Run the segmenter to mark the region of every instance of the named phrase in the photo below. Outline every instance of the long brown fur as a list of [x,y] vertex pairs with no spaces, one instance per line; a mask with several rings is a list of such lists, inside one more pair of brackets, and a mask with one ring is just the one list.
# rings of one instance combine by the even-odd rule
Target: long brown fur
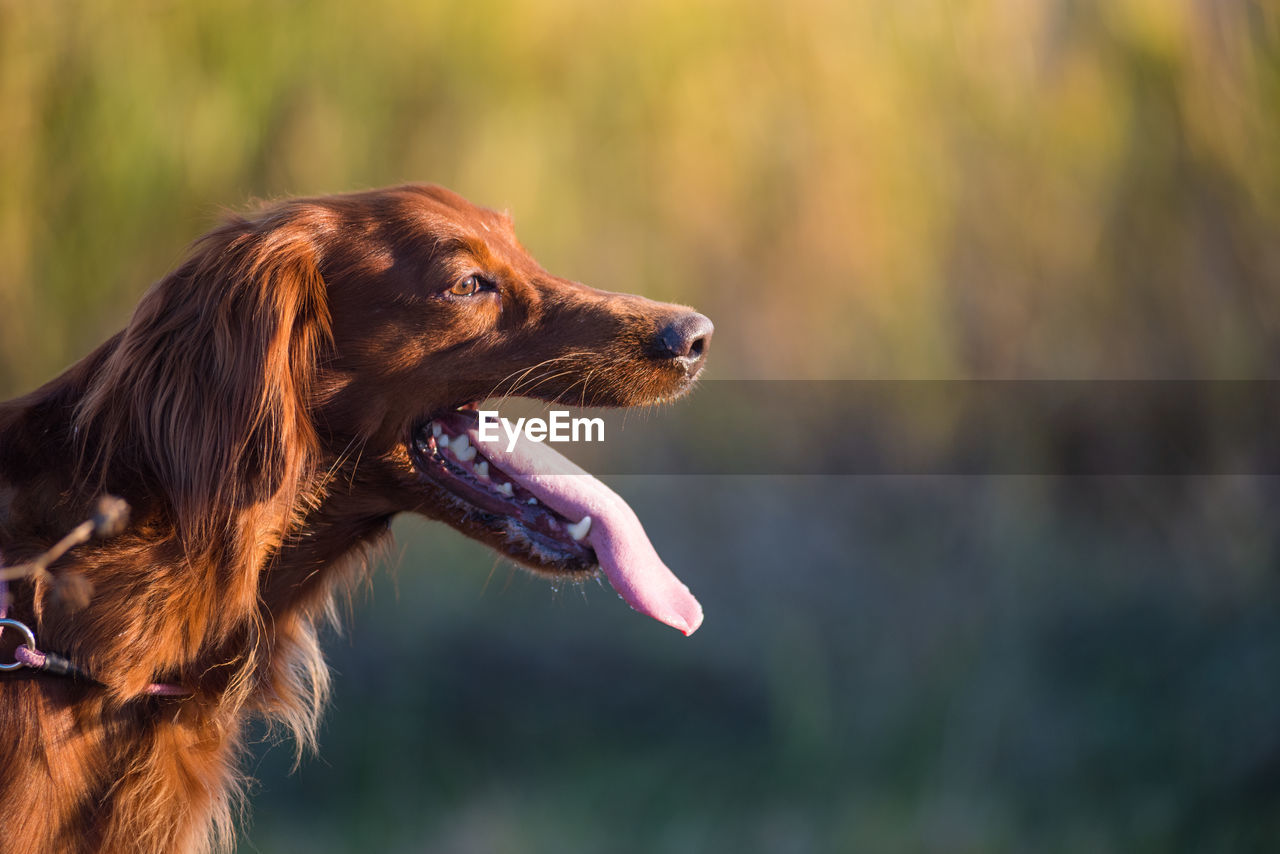
[[[500,393],[610,406],[648,403],[685,389],[696,370],[653,351],[654,337],[688,310],[591,289],[545,273],[514,239],[509,220],[437,187],[411,186],[359,194],[287,201],[223,225],[196,243],[186,262],[147,291],[127,328],[46,386],[0,406],[0,559],[9,566],[37,555],[88,514],[95,497],[106,490],[124,496],[134,511],[124,534],[81,547],[54,565],[54,578],[77,572],[93,587],[88,606],[76,610],[44,581],[15,581],[10,615],[33,627],[43,648],[64,652],[103,686],[27,671],[0,675],[0,850],[7,852],[199,852],[232,844],[246,722],[255,715],[284,726],[302,746],[311,746],[330,683],[316,635],[333,611],[334,593],[362,576],[364,551],[384,536],[391,517],[407,510],[442,520],[543,572],[569,571],[523,554],[415,471],[406,452],[413,430],[431,414]],[[495,289],[474,299],[451,297],[450,285],[478,271]],[[148,697],[145,686],[156,681],[179,683],[189,697]]]

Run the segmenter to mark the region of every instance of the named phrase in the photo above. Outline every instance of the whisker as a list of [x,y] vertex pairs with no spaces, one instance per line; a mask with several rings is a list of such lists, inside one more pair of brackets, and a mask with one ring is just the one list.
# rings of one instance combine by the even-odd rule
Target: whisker
[[[552,379],[571,374],[572,370],[559,372],[549,375],[545,374],[529,377],[531,373],[554,363],[580,357],[592,355],[587,351],[575,351],[542,361],[520,372],[519,376],[514,379],[506,390],[499,396],[497,401],[499,405],[506,403],[513,396],[528,396],[530,392]],[[512,379],[514,373],[498,383],[484,399],[491,399],[502,385]]]
[[[488,393],[484,395],[484,399],[489,399],[497,395],[500,403],[504,401],[513,393],[512,389],[516,388],[529,374],[547,365],[581,354],[577,353],[570,353],[544,360],[531,366],[513,371],[493,386]],[[498,390],[506,383],[514,378],[512,388],[498,396]]]

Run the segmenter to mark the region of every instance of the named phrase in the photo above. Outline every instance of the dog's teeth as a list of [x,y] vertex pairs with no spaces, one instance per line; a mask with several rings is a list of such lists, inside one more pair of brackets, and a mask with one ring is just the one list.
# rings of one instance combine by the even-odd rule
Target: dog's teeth
[[535,497],[530,497],[526,503],[531,506],[537,505],[539,503]]
[[469,462],[475,458],[477,452],[475,448],[470,445],[467,435],[465,433],[451,441],[451,449],[459,461],[465,463]]
[[478,478],[482,480],[489,480],[488,462],[482,461],[474,465],[473,470]]
[[590,530],[592,520],[590,516],[584,516],[578,523],[571,525],[567,529],[574,541],[582,541]]
[[436,439],[440,439],[443,434],[443,429],[441,425],[435,422],[432,426],[432,434]]
[[441,434],[436,437],[437,447],[441,450],[445,450],[449,448],[450,437],[442,432]]
[[506,496],[509,497],[513,496],[514,492],[513,485],[509,482],[505,482],[500,484],[496,487],[497,491]]

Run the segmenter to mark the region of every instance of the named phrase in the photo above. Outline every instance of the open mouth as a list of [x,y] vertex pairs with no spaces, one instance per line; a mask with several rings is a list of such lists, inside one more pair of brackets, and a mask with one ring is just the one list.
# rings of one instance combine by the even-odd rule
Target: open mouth
[[[417,430],[414,439],[414,461],[420,471],[463,503],[463,509],[492,529],[503,530],[512,546],[523,546],[529,555],[510,554],[536,570],[544,570],[560,574],[594,574],[599,567],[595,552],[585,541],[592,518],[569,519],[539,501],[535,495],[490,461],[470,439],[479,422],[475,409],[469,406],[434,418]],[[537,564],[531,564],[526,557],[533,557]]]
[[473,403],[438,415],[414,430],[409,454],[419,473],[449,494],[458,516],[454,526],[474,537],[474,528],[488,532],[483,539],[519,563],[538,571],[586,578],[601,569],[617,592],[636,610],[689,634],[702,623],[702,610],[696,599],[661,561],[631,508],[616,493],[545,443],[520,438],[512,448],[499,441],[482,441],[478,434],[478,417]]

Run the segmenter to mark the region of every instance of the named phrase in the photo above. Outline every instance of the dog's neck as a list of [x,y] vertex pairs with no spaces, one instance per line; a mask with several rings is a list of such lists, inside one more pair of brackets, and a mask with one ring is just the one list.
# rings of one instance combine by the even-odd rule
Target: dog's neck
[[[25,827],[22,817],[0,805],[0,827],[35,850],[77,850],[113,844],[122,850],[200,850],[205,839],[230,833],[244,723],[255,713],[288,727],[301,747],[314,744],[315,725],[329,689],[317,636],[337,588],[359,576],[361,552],[386,532],[390,514],[384,505],[353,506],[354,498],[334,484],[351,483],[363,475],[324,460],[314,470],[325,472],[289,492],[299,504],[284,508],[279,538],[266,544],[229,529],[200,545],[209,551],[194,560],[162,497],[144,482],[124,491],[135,511],[131,525],[120,537],[79,548],[53,566],[54,573],[81,572],[94,590],[87,606],[75,611],[54,600],[47,584],[15,581],[12,613],[36,628],[43,646],[68,653],[107,686],[103,688],[46,676],[2,676],[6,702],[0,710],[0,768],[31,761],[14,753],[39,743],[53,767],[69,761],[88,761],[95,772],[41,791],[11,791],[0,781],[0,801],[15,805],[36,798],[49,818],[40,827]],[[0,447],[6,480],[0,481],[0,551],[10,563],[32,558],[84,517],[92,496],[57,478],[74,440],[63,401],[77,394],[84,375],[75,369],[36,394],[0,407]],[[102,840],[69,840],[56,816],[91,807],[111,815]],[[155,681],[180,682],[191,694],[180,698],[147,697],[145,687]],[[114,823],[140,815],[148,817],[143,826]],[[208,577],[191,576],[207,566]],[[185,781],[203,781],[195,791]]]
[[25,398],[0,405],[0,447],[6,480],[0,482],[0,552],[10,564],[36,555],[84,518],[95,494],[79,484],[98,483],[123,494],[133,507],[133,521],[125,533],[105,544],[87,544],[54,565],[54,573],[81,573],[93,590],[88,606],[74,611],[41,582],[13,584],[14,612],[31,621],[45,647],[67,653],[104,683],[114,701],[127,704],[155,681],[181,683],[199,700],[280,715],[299,736],[308,741],[318,693],[324,692],[323,667],[315,641],[316,624],[328,610],[333,591],[358,572],[360,554],[386,532],[393,508],[382,502],[356,507],[350,484],[365,476],[350,461],[318,460],[299,479],[254,505],[235,509],[212,535],[194,541],[180,530],[158,482],[146,477],[143,463],[131,463],[131,481],[111,483],[111,473],[81,470],[77,481],[68,480],[65,461],[78,453],[68,402],[79,399],[118,339],[114,339],[56,380]]

